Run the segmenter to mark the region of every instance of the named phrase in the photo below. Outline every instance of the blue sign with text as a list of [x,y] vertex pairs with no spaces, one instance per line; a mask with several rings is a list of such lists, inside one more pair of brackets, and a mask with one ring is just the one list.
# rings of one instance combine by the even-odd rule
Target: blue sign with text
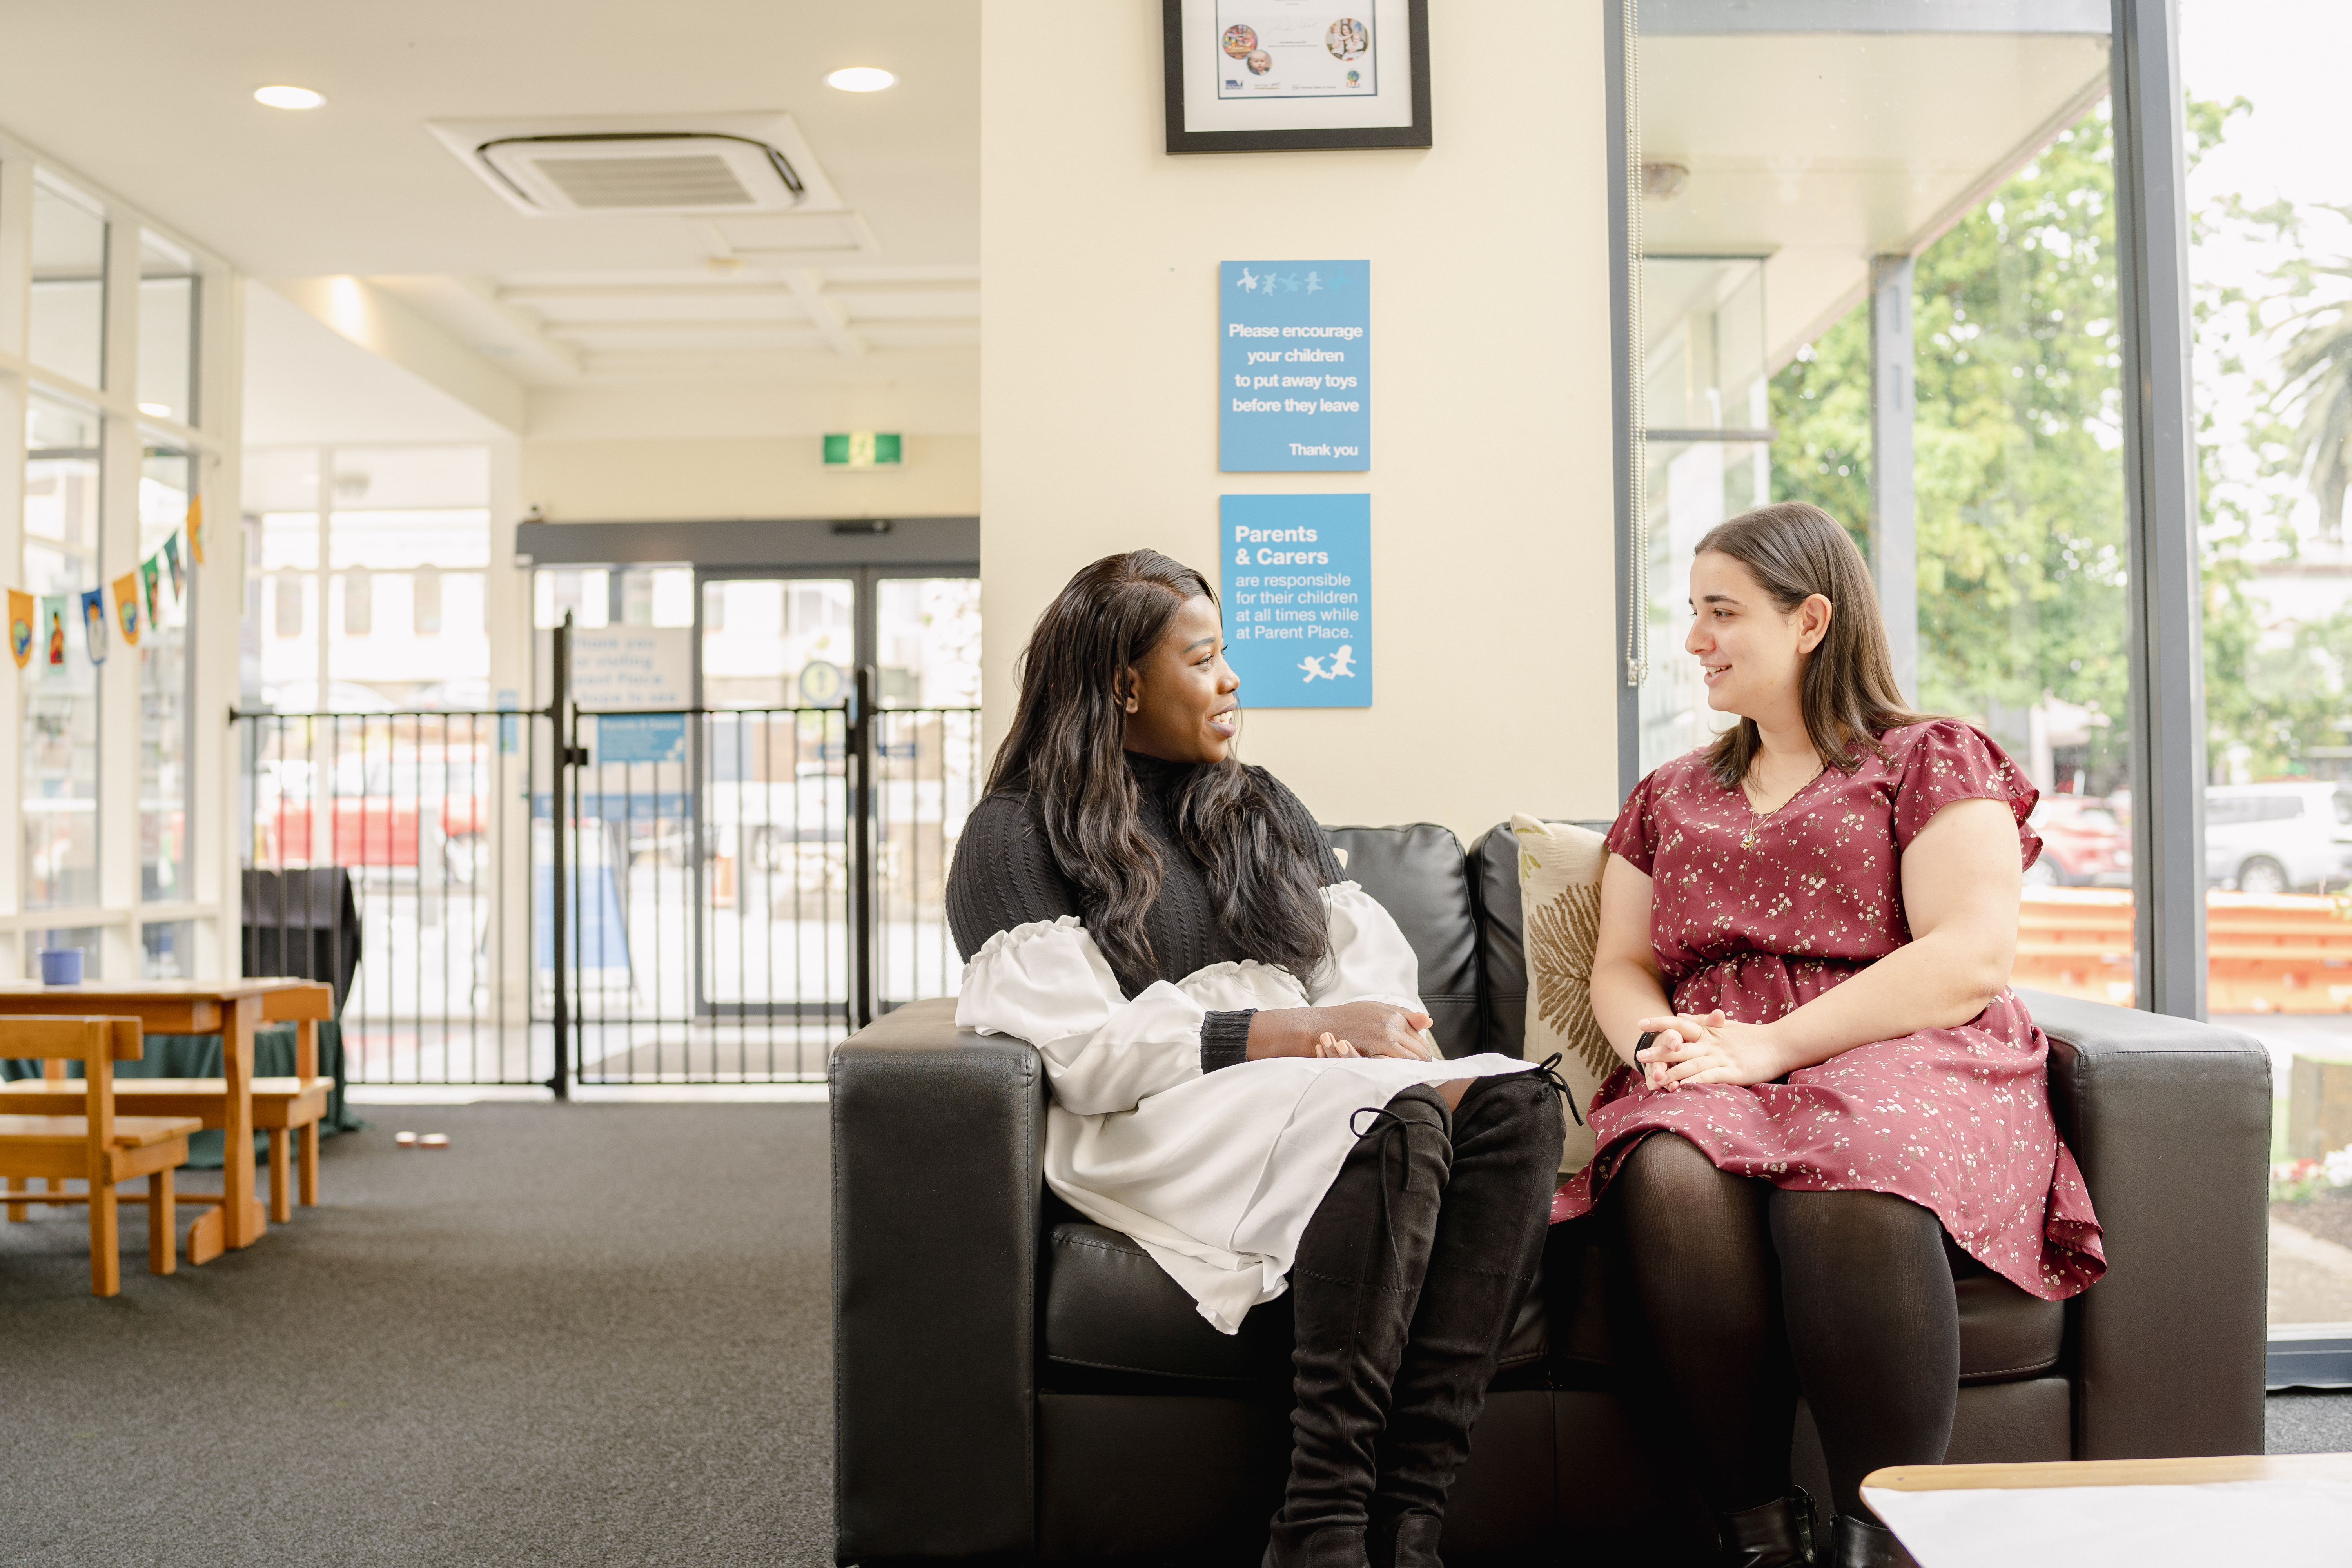
[[1227,472],[1363,471],[1370,468],[1369,261],[1223,262],[1220,289],[1220,469]]
[[1238,696],[1244,709],[1369,707],[1372,698],[1369,494],[1228,495],[1221,498],[1220,548],[1227,659],[1243,682]]
[[653,763],[683,762],[686,743],[686,717],[680,713],[621,716],[605,715],[596,718],[595,761],[599,763]]

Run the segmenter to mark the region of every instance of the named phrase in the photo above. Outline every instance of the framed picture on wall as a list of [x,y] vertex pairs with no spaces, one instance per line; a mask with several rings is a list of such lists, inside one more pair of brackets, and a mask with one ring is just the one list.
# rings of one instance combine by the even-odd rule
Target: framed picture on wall
[[1165,62],[1166,150],[1170,154],[1312,149],[1432,147],[1428,54],[1428,0],[1162,0]]

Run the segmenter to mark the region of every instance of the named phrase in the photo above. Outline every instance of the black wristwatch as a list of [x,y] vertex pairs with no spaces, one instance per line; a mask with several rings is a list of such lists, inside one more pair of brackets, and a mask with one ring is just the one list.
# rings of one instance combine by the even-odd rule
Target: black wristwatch
[[1649,1048],[1661,1031],[1651,1030],[1643,1032],[1637,1041],[1635,1054],[1637,1065],[1640,1054]]

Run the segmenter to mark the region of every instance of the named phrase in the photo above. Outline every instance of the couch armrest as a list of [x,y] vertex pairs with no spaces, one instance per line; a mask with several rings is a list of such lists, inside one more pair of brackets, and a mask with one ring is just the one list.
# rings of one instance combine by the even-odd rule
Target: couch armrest
[[1034,1269],[1041,1205],[1045,1081],[1038,1054],[1026,1042],[958,1030],[951,999],[915,1003],[894,1011],[839,1046],[831,1062],[836,1552],[839,1563],[1030,1553],[1034,1544]]
[[2083,1459],[2262,1453],[2265,1443],[2263,1401],[2267,1301],[2267,1168],[2273,1112],[2269,1053],[2252,1037],[2206,1024],[2025,990],[2019,993],[2052,1041],[2049,1078],[2057,1122],[2081,1165],[2105,1234],[2109,1272],[2078,1300],[2074,1457]]

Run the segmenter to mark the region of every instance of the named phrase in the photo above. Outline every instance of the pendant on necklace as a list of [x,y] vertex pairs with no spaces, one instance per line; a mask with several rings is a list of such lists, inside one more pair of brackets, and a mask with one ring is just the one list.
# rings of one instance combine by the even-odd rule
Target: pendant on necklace
[[1757,830],[1752,826],[1743,837],[1741,847],[1745,849],[1751,849],[1755,847],[1757,841]]

